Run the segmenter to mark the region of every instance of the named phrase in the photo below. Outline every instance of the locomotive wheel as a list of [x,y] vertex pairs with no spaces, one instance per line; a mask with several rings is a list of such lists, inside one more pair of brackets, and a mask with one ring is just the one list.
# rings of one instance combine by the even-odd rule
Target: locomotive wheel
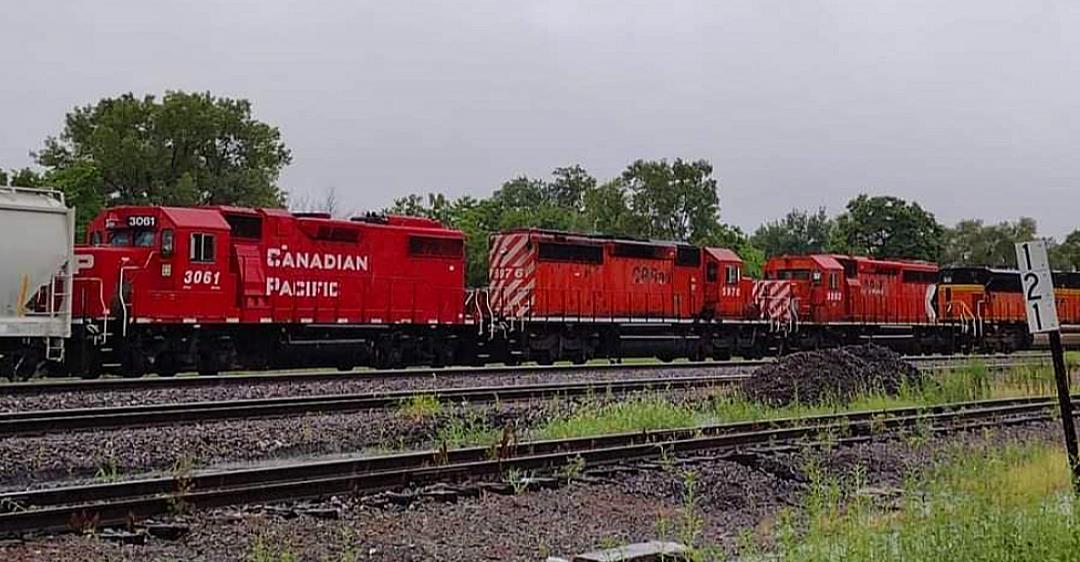
[[219,374],[221,367],[216,355],[211,353],[200,354],[197,369],[198,374],[202,376],[215,376]]
[[380,343],[375,349],[374,366],[377,369],[397,369],[402,367],[402,352],[391,341],[387,340]]
[[156,359],[154,363],[155,370],[159,377],[174,377],[177,374],[178,370],[175,359],[170,353],[161,353]]
[[83,357],[84,362],[79,364],[78,370],[72,373],[85,380],[92,380],[100,378],[102,371],[101,367],[100,354],[95,351],[88,351]]
[[586,353],[584,349],[577,353],[575,353],[571,361],[575,365],[583,365],[587,363],[588,359]]
[[121,374],[124,378],[139,378],[146,375],[147,371],[146,357],[139,351],[133,350],[126,353],[127,356],[121,367],[122,371]]
[[533,358],[537,364],[547,366],[553,365],[555,361],[550,350],[535,350],[533,353]]

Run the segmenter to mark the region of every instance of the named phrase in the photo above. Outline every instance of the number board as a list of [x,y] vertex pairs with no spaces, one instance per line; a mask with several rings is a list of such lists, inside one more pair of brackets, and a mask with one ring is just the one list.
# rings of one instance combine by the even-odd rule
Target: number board
[[129,216],[127,220],[128,226],[134,228],[146,227],[147,228],[152,228],[156,226],[156,216]]
[[1059,330],[1059,325],[1051,271],[1047,256],[1046,244],[1044,240],[1016,243],[1017,260],[1020,271],[1022,292],[1025,300],[1030,333],[1041,333]]

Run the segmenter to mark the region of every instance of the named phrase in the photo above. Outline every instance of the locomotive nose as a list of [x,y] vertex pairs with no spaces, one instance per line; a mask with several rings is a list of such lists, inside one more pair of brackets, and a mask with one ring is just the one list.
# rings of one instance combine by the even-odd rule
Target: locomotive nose
[[[75,264],[73,314],[76,318],[103,318],[110,315],[111,304],[125,291],[130,295],[130,278],[133,273],[130,269],[131,264],[142,264],[148,254],[147,249],[97,246],[76,247]],[[121,288],[121,275],[125,275],[129,278],[124,280],[125,287]]]

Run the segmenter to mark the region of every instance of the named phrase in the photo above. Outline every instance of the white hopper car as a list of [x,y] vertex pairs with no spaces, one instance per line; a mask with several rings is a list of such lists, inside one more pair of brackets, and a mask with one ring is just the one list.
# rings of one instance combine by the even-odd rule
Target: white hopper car
[[30,376],[47,362],[63,361],[64,341],[71,336],[71,310],[72,276],[75,266],[73,247],[75,232],[75,213],[65,203],[63,193],[51,190],[0,186],[0,376]]

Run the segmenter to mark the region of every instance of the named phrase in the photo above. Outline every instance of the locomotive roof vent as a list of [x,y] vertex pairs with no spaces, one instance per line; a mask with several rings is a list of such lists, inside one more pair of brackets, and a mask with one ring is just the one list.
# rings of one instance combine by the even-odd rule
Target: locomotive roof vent
[[327,219],[332,219],[331,214],[322,212],[298,212],[292,214],[298,218],[304,218]]
[[389,224],[389,219],[386,215],[369,212],[364,215],[350,218],[350,221],[374,224]]

